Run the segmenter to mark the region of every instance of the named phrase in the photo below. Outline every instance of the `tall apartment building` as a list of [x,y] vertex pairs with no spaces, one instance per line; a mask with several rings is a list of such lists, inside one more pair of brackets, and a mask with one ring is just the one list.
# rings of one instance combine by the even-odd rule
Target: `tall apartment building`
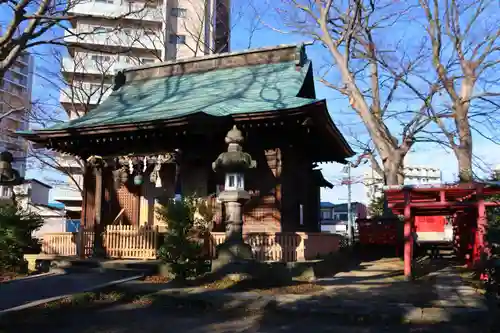
[[[88,14],[92,16],[73,20],[71,31],[66,31],[65,40],[68,45],[68,56],[62,59],[62,72],[67,85],[62,89],[60,101],[70,118],[78,118],[106,98],[110,94],[114,74],[125,67],[152,64],[158,62],[229,51],[229,14],[230,8],[229,0],[86,0],[78,2],[72,10],[76,14]],[[73,173],[68,186],[55,188],[54,200],[64,203],[68,212],[72,218],[77,218],[81,209],[81,196],[74,182],[83,183],[81,163],[70,157],[61,157],[60,164]],[[120,15],[119,21],[109,19]]]
[[13,133],[17,130],[27,130],[29,124],[28,117],[28,113],[31,108],[31,98],[33,71],[34,62],[32,56],[28,53],[23,53],[8,70],[0,82],[0,151],[8,150],[13,154],[15,159],[14,166],[24,178],[26,168],[27,150],[26,141]]
[[[410,165],[404,168],[404,184],[407,185],[430,184],[442,183],[442,174],[440,169],[427,166]],[[372,169],[364,174],[364,180],[365,192],[367,199],[368,204],[374,199],[381,196],[383,193],[383,177]]]

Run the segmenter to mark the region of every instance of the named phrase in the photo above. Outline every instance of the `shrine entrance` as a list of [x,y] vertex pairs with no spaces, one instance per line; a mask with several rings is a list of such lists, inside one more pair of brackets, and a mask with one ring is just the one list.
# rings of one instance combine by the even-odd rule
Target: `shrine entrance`
[[455,253],[459,259],[465,260],[469,267],[477,267],[490,251],[486,239],[487,224],[486,207],[491,206],[500,206],[499,202],[486,202],[488,197],[500,193],[500,187],[497,183],[475,182],[476,183],[449,185],[405,186],[387,187],[385,191],[389,208],[396,214],[404,216],[404,276],[410,280],[413,276],[414,253],[413,255],[416,230],[415,225],[415,216],[450,216],[453,226],[453,242]]

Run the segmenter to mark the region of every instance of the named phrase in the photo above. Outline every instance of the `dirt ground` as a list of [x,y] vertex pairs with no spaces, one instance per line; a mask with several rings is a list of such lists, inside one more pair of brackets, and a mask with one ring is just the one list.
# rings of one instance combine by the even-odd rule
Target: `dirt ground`
[[[173,302],[156,302],[152,299],[136,297],[116,303],[113,298],[111,303],[101,307],[53,309],[47,312],[42,311],[26,317],[19,317],[12,320],[0,320],[0,333],[41,333],[123,333],[142,332],[146,333],[167,332],[200,333],[260,332],[264,333],[283,332],[311,332],[366,333],[385,332],[389,333],[412,332],[436,332],[458,333],[467,332],[484,333],[493,331],[476,326],[472,328],[461,325],[448,324],[430,325],[425,326],[395,323],[390,326],[378,323],[344,321],[325,315],[285,315],[266,310],[260,313],[231,313],[196,305],[183,305]],[[322,287],[314,292],[323,294],[319,302],[327,301],[327,296],[341,300],[349,299],[366,303],[373,300],[382,304],[394,301],[424,305],[436,299],[433,286],[433,279],[427,277],[429,272],[439,270],[441,264],[425,265],[417,268],[419,276],[418,281],[410,286],[402,280],[402,262],[395,258],[388,258],[361,262],[345,271],[321,279],[315,283]]]
[[[152,333],[178,332],[189,333],[209,333],[260,332],[264,333],[285,332],[309,332],[366,333],[385,332],[389,333],[412,332],[439,332],[460,333],[470,332],[470,328],[449,325],[443,326],[408,326],[402,325],[388,326],[359,324],[346,326],[324,316],[286,316],[267,313],[262,314],[233,315],[209,312],[202,312],[192,309],[180,309],[165,307],[153,307],[128,304],[106,310],[86,311],[75,311],[61,315],[54,313],[40,321],[10,323],[6,326],[0,327],[0,333],[37,333],[41,332],[52,333],[133,333],[137,332]],[[476,333],[482,332],[475,328]]]

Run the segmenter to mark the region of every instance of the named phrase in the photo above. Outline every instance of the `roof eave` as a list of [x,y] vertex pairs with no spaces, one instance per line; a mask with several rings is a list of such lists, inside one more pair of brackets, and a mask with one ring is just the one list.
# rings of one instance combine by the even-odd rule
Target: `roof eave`
[[[223,118],[219,116],[213,116],[201,112],[191,115],[162,120],[158,120],[136,123],[79,127],[63,129],[34,131],[26,132],[24,131],[16,132],[25,139],[35,142],[39,142],[46,141],[53,138],[62,138],[77,135],[102,134],[133,131],[138,129],[142,130],[157,127],[160,125],[170,127],[186,125],[193,117]],[[279,112],[273,111],[269,111],[249,113],[243,113],[226,116],[237,122],[251,120],[263,120],[277,118],[284,115],[291,116],[301,114],[307,111],[306,106],[317,105],[322,105],[322,101],[315,101],[310,104],[294,108],[279,110]]]
[[327,104],[325,99],[318,101],[323,107],[324,115],[326,122],[326,128],[331,135],[339,139],[339,143],[342,145],[342,149],[345,155],[342,157],[342,161],[336,161],[340,163],[347,164],[348,162],[346,159],[351,157],[355,155],[355,153],[350,146],[338,128],[333,121],[328,111]]

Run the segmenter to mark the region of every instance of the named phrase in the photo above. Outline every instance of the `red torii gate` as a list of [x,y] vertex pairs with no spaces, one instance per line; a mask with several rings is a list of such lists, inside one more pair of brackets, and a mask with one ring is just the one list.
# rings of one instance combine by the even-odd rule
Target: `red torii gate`
[[453,222],[456,227],[460,218],[467,219],[456,237],[467,239],[467,245],[462,242],[462,247],[465,245],[472,249],[472,256],[468,258],[468,263],[472,265],[479,263],[484,254],[488,254],[488,245],[485,239],[487,223],[486,206],[500,206],[500,202],[485,202],[485,196],[500,194],[500,183],[492,182],[475,182],[463,184],[446,184],[407,186],[387,186],[385,190],[388,206],[395,214],[404,215],[404,274],[407,279],[412,279],[413,244],[414,240],[413,235],[415,231],[414,216],[440,216],[447,215],[455,217]]

